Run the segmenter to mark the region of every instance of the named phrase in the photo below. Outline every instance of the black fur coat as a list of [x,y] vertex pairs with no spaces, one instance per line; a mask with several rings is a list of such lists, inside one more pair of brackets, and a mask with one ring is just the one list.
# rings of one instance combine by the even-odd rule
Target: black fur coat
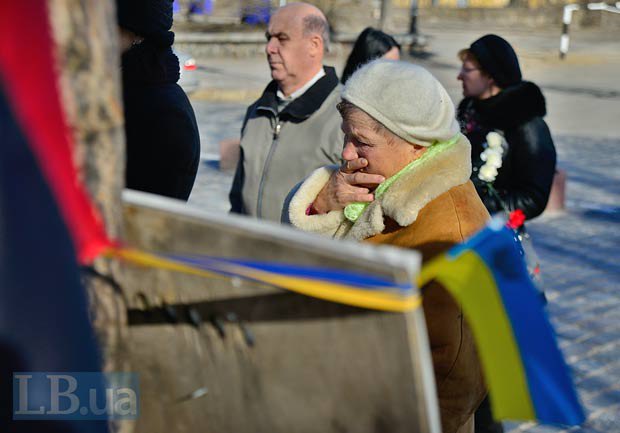
[[[546,113],[545,99],[538,86],[530,82],[524,81],[516,85],[503,89],[499,94],[484,100],[466,98],[459,104],[457,115],[462,131],[469,139],[472,145],[472,180],[487,209],[492,213],[507,210],[521,209],[529,220],[543,213],[547,203],[556,167],[556,152],[550,132],[543,118]],[[502,165],[493,184],[496,195],[478,177],[479,169],[484,163],[479,156],[487,146],[486,135],[492,131],[496,131],[503,135],[507,144],[502,160]]]

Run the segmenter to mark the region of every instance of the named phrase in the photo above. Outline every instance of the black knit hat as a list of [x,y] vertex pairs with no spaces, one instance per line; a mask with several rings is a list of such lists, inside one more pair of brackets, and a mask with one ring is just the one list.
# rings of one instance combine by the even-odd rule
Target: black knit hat
[[483,70],[487,72],[495,81],[499,87],[504,88],[520,83],[522,80],[522,76],[517,55],[511,45],[504,39],[494,34],[487,34],[472,43],[469,49],[474,55],[480,64]]
[[158,45],[168,46],[172,45],[174,38],[174,34],[170,32],[173,22],[173,0],[117,0],[117,13],[119,26],[147,39]]

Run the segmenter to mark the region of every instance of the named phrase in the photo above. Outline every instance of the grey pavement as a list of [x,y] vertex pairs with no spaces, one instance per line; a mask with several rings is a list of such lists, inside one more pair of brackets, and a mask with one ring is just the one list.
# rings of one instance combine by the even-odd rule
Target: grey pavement
[[[549,300],[548,311],[588,416],[587,422],[581,427],[566,428],[505,422],[507,432],[581,432],[585,433],[620,432],[620,259],[620,133],[620,38],[616,35],[581,31],[573,33],[571,50],[565,62],[558,60],[559,31],[544,30],[536,33],[507,29],[500,33],[513,42],[522,60],[524,76],[538,83],[547,97],[548,121],[556,143],[559,167],[565,169],[568,177],[566,211],[545,215],[527,224],[541,259],[546,292]],[[223,212],[228,210],[227,195],[233,173],[217,170],[218,141],[238,135],[246,106],[268,81],[269,75],[263,58],[246,59],[205,59],[203,85],[208,91],[196,95],[192,102],[197,114],[203,146],[203,160],[190,202],[192,206]],[[473,25],[447,28],[437,25],[421,29],[430,37],[430,54],[424,59],[409,59],[426,66],[443,82],[456,103],[460,98],[460,85],[455,79],[459,65],[455,53],[482,34]],[[326,61],[341,68],[344,59],[336,58]],[[231,89],[243,90],[234,94]]]

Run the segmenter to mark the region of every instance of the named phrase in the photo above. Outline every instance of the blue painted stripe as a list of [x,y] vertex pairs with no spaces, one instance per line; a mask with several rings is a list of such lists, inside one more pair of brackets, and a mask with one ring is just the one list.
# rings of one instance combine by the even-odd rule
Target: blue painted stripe
[[585,418],[582,408],[577,398],[567,366],[561,353],[558,348],[554,333],[538,294],[530,279],[523,259],[519,253],[511,229],[504,228],[499,231],[486,229],[473,239],[470,245],[485,262],[492,272],[507,314],[510,320],[526,374],[531,398],[539,422],[575,425],[583,422]]
[[[396,290],[407,293],[413,290],[413,284],[398,284],[390,280],[372,275],[357,273],[331,268],[302,266],[282,263],[272,263],[240,259],[221,258],[205,256],[191,256],[167,255],[172,259],[208,270],[221,272],[221,263],[246,267],[252,269],[282,275],[307,279],[313,279],[350,286],[366,290]],[[235,273],[225,272],[232,277]]]

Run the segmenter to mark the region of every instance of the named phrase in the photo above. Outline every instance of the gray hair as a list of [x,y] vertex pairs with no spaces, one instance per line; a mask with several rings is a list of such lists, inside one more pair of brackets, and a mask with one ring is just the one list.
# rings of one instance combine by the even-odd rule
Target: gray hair
[[337,105],[336,107],[340,114],[343,120],[348,120],[352,114],[356,111],[360,111],[368,115],[371,121],[371,129],[375,132],[382,135],[388,143],[392,143],[394,140],[400,138],[390,130],[382,123],[351,102],[343,98]]
[[330,34],[329,25],[327,21],[322,17],[318,15],[314,14],[309,14],[303,18],[303,32],[304,36],[308,36],[314,34],[318,34],[322,38],[324,46],[324,52],[330,52]]

